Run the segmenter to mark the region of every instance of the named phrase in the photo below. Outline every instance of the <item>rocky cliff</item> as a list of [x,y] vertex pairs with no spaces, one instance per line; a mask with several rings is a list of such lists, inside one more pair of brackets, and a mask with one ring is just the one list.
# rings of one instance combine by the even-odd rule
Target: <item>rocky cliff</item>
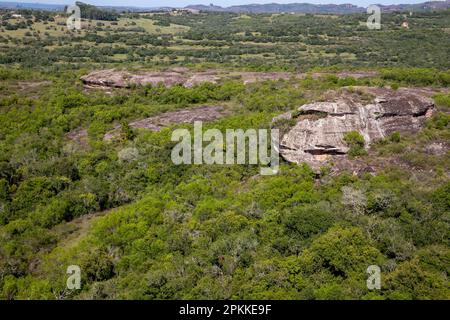
[[293,126],[282,138],[280,145],[280,151],[283,158],[290,162],[298,163],[307,162],[314,170],[319,171],[322,166],[333,164],[340,167],[345,162],[347,168],[351,164],[346,156],[349,148],[344,139],[345,134],[351,131],[357,131],[364,137],[367,147],[376,140],[384,138],[395,132],[404,133],[413,133],[418,131],[424,126],[426,119],[432,115],[435,109],[433,100],[420,90],[408,89],[401,89],[397,91],[379,88],[358,88],[345,91],[345,93],[336,94],[334,99],[326,102],[317,102],[301,106],[297,111],[284,114],[274,119],[275,124],[284,119],[295,122]]

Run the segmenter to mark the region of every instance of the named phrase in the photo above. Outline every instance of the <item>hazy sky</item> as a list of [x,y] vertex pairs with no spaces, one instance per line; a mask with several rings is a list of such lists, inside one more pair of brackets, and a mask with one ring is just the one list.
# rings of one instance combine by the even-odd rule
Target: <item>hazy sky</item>
[[[179,7],[191,4],[208,4],[212,3],[216,5],[225,6],[254,3],[309,3],[322,4],[337,3],[335,4],[352,3],[361,6],[367,6],[371,4],[389,4],[412,3],[418,3],[428,1],[426,0],[346,0],[267,0],[127,0],[80,0],[89,4],[104,5],[131,6],[149,7],[172,6],[177,6]],[[65,4],[72,3],[76,1],[66,0],[0,0],[0,2],[9,2],[7,1],[16,2]]]

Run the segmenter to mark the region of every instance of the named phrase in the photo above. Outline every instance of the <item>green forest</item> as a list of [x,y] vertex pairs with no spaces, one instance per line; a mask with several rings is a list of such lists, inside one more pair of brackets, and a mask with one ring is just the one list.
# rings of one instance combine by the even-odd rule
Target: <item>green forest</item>
[[[260,14],[210,13],[189,14],[151,13],[110,13],[102,15],[88,6],[80,30],[67,30],[64,13],[29,10],[16,11],[21,17],[13,17],[11,10],[0,10],[0,299],[15,300],[38,299],[143,299],[400,300],[450,299],[450,151],[450,10],[409,14],[398,12],[383,15],[383,29],[371,32],[364,24],[368,15]],[[380,88],[424,88],[432,91],[437,112],[427,120],[424,129],[415,134],[394,134],[375,143],[366,151],[358,133],[346,134],[352,157],[364,163],[382,162],[383,170],[357,175],[345,171],[334,173],[324,166],[319,174],[306,164],[294,164],[282,160],[279,175],[261,177],[258,165],[174,165],[170,156],[175,143],[170,139],[174,128],[194,129],[192,123],[174,124],[157,131],[131,128],[127,123],[169,112],[210,105],[226,106],[227,116],[203,124],[205,129],[271,129],[273,117],[315,101],[323,101],[330,91],[355,90],[360,86]],[[87,90],[79,78],[95,70],[111,69],[136,70],[164,70],[181,66],[193,71],[216,69],[231,71],[302,72],[305,77],[245,83],[238,76],[190,87],[153,85]],[[380,265],[382,272],[381,290],[367,289],[367,266]],[[68,265],[81,266],[81,289],[69,290],[66,285]],[[374,72],[372,77],[336,76],[347,71]],[[120,126],[118,138],[107,142],[103,135]],[[445,145],[443,153],[430,152],[429,145]],[[410,28],[401,27],[406,18]]]

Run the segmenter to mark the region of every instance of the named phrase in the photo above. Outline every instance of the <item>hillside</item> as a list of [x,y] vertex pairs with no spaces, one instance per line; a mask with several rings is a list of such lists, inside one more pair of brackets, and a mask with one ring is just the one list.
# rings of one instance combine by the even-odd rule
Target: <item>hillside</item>
[[[324,13],[345,14],[361,12],[365,12],[367,10],[360,6],[349,4],[336,5],[330,4],[321,5],[305,3],[299,3],[283,4],[272,3],[268,4],[256,4],[232,6],[228,7],[197,5],[191,5],[186,7],[203,11],[222,12],[247,13],[317,13],[315,14]],[[450,0],[446,0],[444,1],[433,1],[416,4],[384,5],[380,5],[380,6],[384,12],[403,11],[421,11],[444,10],[450,8]]]
[[[340,14],[361,13],[366,11],[366,8],[353,4],[340,4],[342,5],[328,4],[294,3],[286,4],[271,3],[267,4],[259,4],[239,5],[224,7],[213,5],[198,5],[192,4],[184,8],[199,10],[207,12],[258,13],[298,13],[331,14]],[[417,4],[381,5],[380,6],[384,12],[404,11],[423,11],[446,10],[450,8],[450,0],[444,0],[442,1],[430,1]],[[58,11],[63,11],[66,5],[58,4],[24,3],[14,2],[0,2],[0,8],[17,9],[28,9]],[[165,12],[177,9],[174,7],[142,7],[121,5],[123,6],[100,6],[101,9],[123,12],[144,12],[161,11]]]
[[[267,305],[277,300],[450,300],[450,215],[450,11],[384,14],[381,30],[367,29],[367,14],[244,14],[229,12],[113,13],[100,8],[87,7],[80,31],[66,28],[67,17],[59,12],[0,9],[0,300],[158,300],[226,300],[268,300]],[[380,287],[368,286],[368,271],[374,267],[381,273]],[[69,281],[75,269],[80,269],[79,287]]]

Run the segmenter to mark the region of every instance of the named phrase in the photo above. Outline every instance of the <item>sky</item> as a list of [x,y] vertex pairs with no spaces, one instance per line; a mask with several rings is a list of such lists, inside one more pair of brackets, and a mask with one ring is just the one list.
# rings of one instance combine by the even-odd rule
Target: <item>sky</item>
[[[364,7],[366,7],[371,4],[400,4],[407,3],[407,4],[424,2],[429,0],[80,0],[80,1],[96,5],[132,6],[141,7],[158,7],[165,6],[182,7],[191,4],[203,4],[208,5],[212,2],[214,5],[227,6],[244,4],[257,3],[261,4],[266,3],[303,3],[326,4],[334,3],[337,4],[350,3]],[[63,4],[70,4],[75,2],[75,0],[0,0],[0,2],[15,2],[38,3]]]

